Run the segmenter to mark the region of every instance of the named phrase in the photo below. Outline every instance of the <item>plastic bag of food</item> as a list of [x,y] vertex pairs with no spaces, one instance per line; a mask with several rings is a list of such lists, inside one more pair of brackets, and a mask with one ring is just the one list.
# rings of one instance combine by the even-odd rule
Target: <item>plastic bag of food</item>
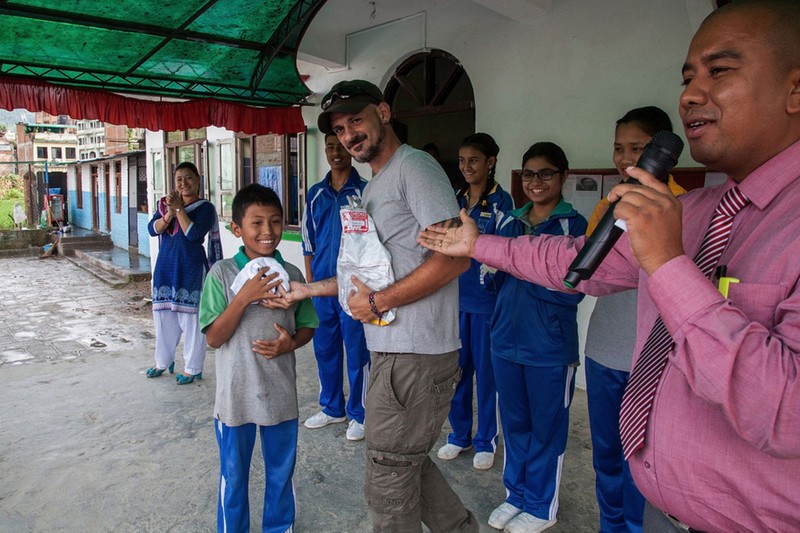
[[[350,277],[355,276],[376,292],[394,283],[395,279],[392,267],[390,254],[380,241],[373,221],[361,203],[361,197],[350,196],[347,205],[340,208],[340,214],[342,226],[342,234],[337,263],[337,277],[339,302],[347,314],[352,316],[347,300],[351,291],[357,289]],[[381,320],[375,317],[370,323],[382,326],[387,325],[393,321],[396,315],[396,307],[383,313]]]

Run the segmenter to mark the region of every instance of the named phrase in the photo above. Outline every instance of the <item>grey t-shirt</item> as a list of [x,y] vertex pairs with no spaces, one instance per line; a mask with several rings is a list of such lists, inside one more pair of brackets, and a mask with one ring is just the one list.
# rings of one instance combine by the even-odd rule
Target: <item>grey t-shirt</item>
[[[252,351],[252,342],[257,339],[268,340],[278,338],[278,333],[272,325],[277,323],[286,329],[291,336],[296,332],[294,305],[289,309],[269,309],[259,305],[249,305],[230,339],[216,351],[216,375],[217,381],[214,412],[214,416],[228,426],[237,426],[247,423],[270,426],[299,417],[296,384],[295,352],[290,352],[268,360]],[[230,288],[240,270],[234,257],[217,262],[211,269],[208,276],[218,280],[225,293],[225,299],[229,303],[235,298]],[[294,265],[283,263],[291,281],[304,281],[302,274]]]
[[[370,180],[363,193],[364,204],[375,224],[379,239],[389,251],[396,280],[404,279],[434,253],[417,244],[416,239],[421,230],[432,224],[458,216],[459,209],[448,179],[441,167],[429,154],[403,144],[381,170]],[[426,354],[439,354],[457,350],[460,346],[458,327],[458,291],[457,278],[436,292],[409,304],[398,308],[395,320],[387,326],[364,325],[367,346],[371,351]]]
[[599,297],[597,301],[589,323],[585,348],[585,355],[595,361],[615,370],[630,372],[636,336],[637,302],[638,291],[634,289]]

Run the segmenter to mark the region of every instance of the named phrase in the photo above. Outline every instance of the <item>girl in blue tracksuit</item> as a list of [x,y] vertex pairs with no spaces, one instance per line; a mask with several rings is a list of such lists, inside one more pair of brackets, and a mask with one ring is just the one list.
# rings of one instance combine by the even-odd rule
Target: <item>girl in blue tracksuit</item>
[[[489,469],[493,465],[498,436],[497,417],[497,395],[491,363],[489,343],[489,326],[496,299],[496,293],[481,286],[481,264],[473,259],[468,270],[459,277],[459,305],[460,335],[462,346],[459,352],[459,364],[462,370],[462,376],[451,402],[449,421],[453,431],[448,436],[448,441],[437,453],[438,457],[445,460],[455,459],[460,453],[474,446],[476,453],[473,459],[473,467],[482,470]],[[459,151],[459,167],[467,183],[457,194],[458,203],[476,222],[481,233],[495,234],[497,218],[513,208],[512,198],[494,181],[499,148],[494,139],[486,133],[477,133],[467,137],[462,141]],[[477,428],[473,439],[473,373],[476,383],[478,421]]]
[[[498,288],[498,297],[491,323],[491,347],[493,368],[497,385],[506,456],[503,479],[507,492],[506,500],[490,516],[488,525],[508,532],[542,530],[555,524],[558,507],[558,492],[568,431],[569,409],[574,389],[574,368],[578,362],[577,306],[583,296],[552,291],[501,272],[483,279]],[[553,143],[539,142],[530,147],[523,157],[522,186],[530,202],[499,219],[496,234],[509,237],[546,234],[579,236],[584,234],[588,223],[560,194],[568,173],[568,161],[562,149]]]

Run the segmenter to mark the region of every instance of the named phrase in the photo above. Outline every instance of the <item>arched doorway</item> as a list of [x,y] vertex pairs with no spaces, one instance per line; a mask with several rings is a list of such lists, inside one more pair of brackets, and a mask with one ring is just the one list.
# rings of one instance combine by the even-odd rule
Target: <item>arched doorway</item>
[[458,168],[458,148],[462,139],[475,132],[475,112],[473,88],[467,73],[455,57],[441,50],[432,50],[413,55],[400,64],[386,86],[385,96],[392,109],[393,127],[402,141],[421,149],[432,143],[438,148],[441,163],[455,188],[464,182]]

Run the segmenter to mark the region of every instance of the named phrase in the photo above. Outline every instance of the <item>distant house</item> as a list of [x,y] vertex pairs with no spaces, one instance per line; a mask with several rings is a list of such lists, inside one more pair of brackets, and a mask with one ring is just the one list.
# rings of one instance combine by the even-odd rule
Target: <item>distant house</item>
[[65,115],[55,116],[38,111],[35,124],[17,124],[18,160],[31,162],[38,179],[39,205],[43,205],[42,194],[62,194],[66,202],[67,219],[72,225],[109,235],[114,246],[149,255],[149,242],[146,227],[148,221],[147,204],[147,184],[144,152],[138,150],[143,144],[143,130],[108,124],[95,120],[75,120]]
[[16,152],[16,148],[14,144],[10,142],[4,137],[0,136],[0,174],[4,175],[12,173],[15,174],[19,174],[17,166],[15,163],[17,161]]
[[130,128],[124,125],[115,125],[95,120],[76,120],[78,143],[78,159],[82,161],[126,153],[143,147],[144,130],[140,128]]
[[[36,113],[36,123],[16,124],[17,154],[21,169],[28,169],[35,175],[36,183],[31,190],[36,192],[36,198],[26,196],[26,203],[29,207],[38,206],[35,211],[48,205],[45,196],[56,195],[67,197],[67,162],[75,160],[77,147],[76,127],[60,117],[54,117],[45,113]],[[32,212],[28,216],[33,220],[38,220],[38,213]]]
[[146,160],[144,151],[134,151],[117,155],[71,163],[68,167],[68,204],[70,221],[73,225],[110,236],[114,246],[134,251],[146,256],[150,255],[149,236],[146,229],[148,222]]

